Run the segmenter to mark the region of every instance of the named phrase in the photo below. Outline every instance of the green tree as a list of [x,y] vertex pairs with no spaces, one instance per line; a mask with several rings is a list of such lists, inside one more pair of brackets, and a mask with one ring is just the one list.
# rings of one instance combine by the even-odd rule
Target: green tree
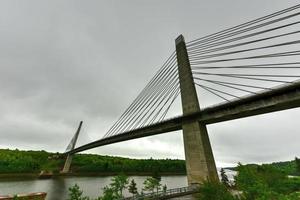
[[221,168],[220,172],[221,176],[221,181],[226,187],[230,187],[230,185],[228,177],[225,172],[224,168]]
[[270,191],[266,184],[259,176],[256,171],[256,166],[245,166],[241,164],[239,164],[238,169],[238,176],[235,177],[236,184],[239,190],[242,190],[247,200],[254,200],[259,198],[262,196],[270,197]]
[[128,177],[123,174],[119,174],[121,175],[116,176],[111,179],[112,183],[110,185],[113,190],[118,198],[124,197],[123,196],[123,191],[126,187],[129,181]]
[[155,170],[153,173],[152,178],[156,179],[160,182],[161,181],[161,177],[158,171],[159,170]]
[[76,183],[74,186],[69,188],[69,196],[68,200],[89,200],[89,198],[88,197],[84,197],[82,196],[83,192],[84,191],[81,191],[79,186]]
[[295,158],[296,168],[296,172],[299,176],[300,174],[300,159],[296,157]]
[[290,179],[283,173],[279,170],[269,165],[264,165],[260,166],[256,165],[243,165],[239,164],[238,169],[238,174],[235,179],[236,179],[236,183],[238,190],[241,190],[247,200],[290,200],[299,199],[299,195],[297,198],[294,197],[297,196],[296,191],[299,191],[300,187],[300,181],[296,179]]
[[107,186],[106,185],[103,189],[103,196],[98,198],[100,199],[98,200],[113,200],[118,199],[118,198],[115,193],[113,189]]
[[157,170],[155,170],[154,175],[153,173],[152,178],[156,179],[156,189],[155,187],[157,193],[161,188],[161,176]]
[[143,185],[144,183],[144,190],[152,192],[154,192],[155,188],[157,192],[159,191],[161,186],[160,182],[161,181],[157,179],[152,177],[148,177],[144,182]]
[[167,185],[165,183],[163,187],[163,192],[166,193],[167,191]]
[[138,193],[136,185],[137,185],[134,180],[135,179],[132,179],[128,187],[128,191],[134,196]]
[[227,189],[222,183],[214,182],[204,182],[204,184],[200,187],[200,191],[199,200],[234,200],[236,199]]

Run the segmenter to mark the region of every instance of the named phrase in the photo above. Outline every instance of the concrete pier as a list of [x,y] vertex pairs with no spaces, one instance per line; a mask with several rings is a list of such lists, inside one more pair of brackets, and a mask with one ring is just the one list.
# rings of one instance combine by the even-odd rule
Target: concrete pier
[[[69,154],[71,153],[67,154],[67,157],[62,171],[60,172],[63,173],[69,173],[70,171],[71,164],[73,156],[73,154]],[[83,122],[81,121],[77,130],[70,143],[68,147],[70,147],[69,151],[74,149],[80,132],[82,125]]]
[[63,169],[61,172],[62,173],[69,173],[70,171],[71,164],[73,156],[73,155],[68,154],[66,159],[65,162]]
[[[189,185],[196,184],[200,184],[206,180],[214,181],[218,181],[218,177],[214,159],[213,154],[208,135],[206,125],[195,120],[189,121],[182,124],[185,154],[186,164],[188,183]],[[194,113],[200,112],[200,107],[193,79],[189,60],[185,42],[184,38],[181,34],[176,40],[176,51],[177,57],[179,78],[181,94],[182,107],[183,111],[183,115],[188,115]]]

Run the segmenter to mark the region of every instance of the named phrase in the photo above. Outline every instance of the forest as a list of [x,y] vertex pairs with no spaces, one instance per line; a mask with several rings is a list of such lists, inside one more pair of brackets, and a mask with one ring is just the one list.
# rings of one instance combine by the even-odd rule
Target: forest
[[[295,159],[290,161],[272,162],[274,163],[262,164],[261,166],[268,167],[272,167],[277,170],[285,174],[295,176],[300,176],[300,158],[295,157]],[[246,164],[245,166],[251,167],[252,168],[256,168],[260,166],[260,165],[256,164]],[[233,167],[225,168],[231,170],[238,171],[238,166],[237,167]]]
[[[184,160],[172,159],[135,159],[119,157],[90,154],[76,154],[73,158],[71,169],[73,173],[102,173],[117,174],[121,172],[128,174],[151,174],[154,172],[158,172],[162,174],[186,174],[185,162]],[[63,166],[65,157],[58,153],[51,153],[44,151],[26,151],[18,150],[0,149],[0,174],[11,173],[38,173],[43,170],[46,171],[59,172]],[[277,162],[269,164],[264,164],[264,166],[271,166],[285,174],[292,175],[299,175],[300,167],[300,159],[296,158],[295,160],[282,162]],[[254,164],[249,164],[246,166],[258,166]],[[237,170],[237,168],[231,168],[229,169]]]
[[[116,174],[122,172],[129,174],[151,174],[154,172],[159,172],[162,174],[185,174],[186,172],[184,160],[170,159],[134,159],[109,156],[104,156],[92,154],[76,154],[73,158],[71,169],[72,173],[101,173]],[[65,157],[58,153],[51,153],[44,151],[24,151],[18,150],[0,149],[0,174],[11,173],[38,173],[43,170],[46,171],[51,171],[55,173],[59,172],[63,166]]]

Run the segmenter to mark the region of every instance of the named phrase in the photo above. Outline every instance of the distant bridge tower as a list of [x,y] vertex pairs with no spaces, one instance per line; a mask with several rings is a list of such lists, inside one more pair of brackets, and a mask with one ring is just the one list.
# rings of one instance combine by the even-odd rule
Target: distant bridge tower
[[[206,180],[214,181],[218,181],[218,177],[215,163],[212,150],[207,131],[206,125],[200,122],[196,121],[189,121],[182,125],[185,153],[187,176],[189,185],[202,183]],[[191,69],[188,55],[184,38],[181,34],[176,40],[176,50],[178,66],[179,80],[180,84],[181,96],[183,115],[191,114],[200,111],[200,107],[195,87]]]
[[[66,152],[70,151],[74,149],[78,138],[79,132],[80,134],[81,127],[83,122],[81,120],[78,128],[76,132],[68,146],[66,150]],[[73,156],[72,154],[67,154],[67,157],[62,171],[60,172],[63,173],[69,173],[72,160]]]

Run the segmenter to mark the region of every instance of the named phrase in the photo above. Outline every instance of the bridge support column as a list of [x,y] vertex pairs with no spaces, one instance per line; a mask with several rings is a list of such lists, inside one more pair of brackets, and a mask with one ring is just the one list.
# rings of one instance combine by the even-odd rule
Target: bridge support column
[[70,168],[73,156],[73,155],[68,154],[66,159],[65,162],[63,169],[61,172],[62,173],[69,173],[70,172]]
[[[69,145],[68,146],[66,151],[68,151],[73,150],[76,144],[81,128],[83,122],[81,121],[78,128]],[[60,172],[63,173],[69,173],[70,171],[71,164],[73,156],[72,154],[67,154],[67,157],[62,171]]]
[[[198,122],[199,121],[191,121],[182,125],[184,143],[187,175],[189,185],[196,184],[200,184],[207,180],[214,181],[218,181],[218,177],[215,163],[212,150],[209,139],[207,131],[206,125]],[[196,91],[193,78],[189,60],[185,42],[184,38],[181,34],[176,40],[176,49],[178,68],[180,86],[183,115],[185,115],[200,111],[200,108]]]

